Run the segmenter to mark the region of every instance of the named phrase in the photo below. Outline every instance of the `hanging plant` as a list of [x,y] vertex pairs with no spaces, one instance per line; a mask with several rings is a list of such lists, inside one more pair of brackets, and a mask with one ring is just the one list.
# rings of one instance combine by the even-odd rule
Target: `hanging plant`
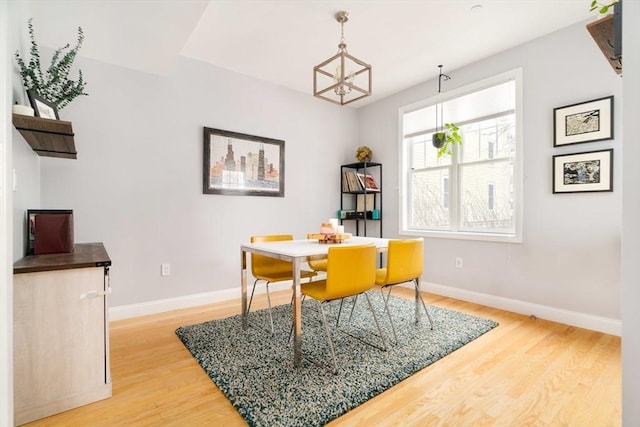
[[441,132],[437,132],[433,134],[432,141],[434,147],[438,149],[437,156],[439,159],[444,155],[452,155],[451,148],[452,144],[457,144],[461,145],[463,141],[461,136],[459,132],[459,127],[453,123],[445,123],[446,130]]
[[593,0],[590,5],[590,11],[594,11],[597,10],[601,14],[605,14],[608,12],[609,8],[613,7],[618,1],[618,0],[611,1],[610,3],[602,3],[596,0]]
[[54,52],[49,68],[43,73],[41,67],[39,47],[36,41],[33,27],[32,18],[28,22],[29,34],[31,39],[30,60],[26,64],[17,50],[15,55],[25,90],[34,90],[42,97],[52,103],[60,110],[69,104],[75,98],[82,95],[89,95],[84,91],[86,83],[83,79],[82,71],[78,69],[78,81],[69,79],[69,75],[72,65],[84,39],[82,28],[78,26],[78,34],[77,43],[75,47],[67,51],[70,47],[68,43]]
[[442,80],[449,80],[451,77],[443,73],[442,70],[443,65],[438,65],[439,70],[438,81],[438,90],[437,99],[438,101],[435,106],[435,114],[436,131],[432,137],[432,143],[434,147],[438,149],[437,156],[439,159],[444,155],[452,155],[451,146],[454,144],[462,144],[463,140],[459,132],[459,127],[453,123],[441,123],[444,121],[443,116],[443,103],[441,97],[441,92]]

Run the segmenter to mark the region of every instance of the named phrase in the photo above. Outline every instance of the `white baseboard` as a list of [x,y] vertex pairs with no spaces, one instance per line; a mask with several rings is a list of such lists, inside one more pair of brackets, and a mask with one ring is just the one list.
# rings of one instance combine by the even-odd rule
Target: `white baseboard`
[[621,320],[602,317],[523,301],[470,291],[432,283],[422,282],[421,289],[427,292],[504,310],[526,315],[532,315],[539,318],[614,335],[621,336]]
[[[427,292],[526,315],[534,315],[535,317],[614,335],[621,336],[621,321],[542,305],[519,300],[490,295],[432,283],[422,282],[421,289]],[[123,306],[111,307],[109,311],[110,322],[119,320],[158,313],[178,309],[237,299],[241,298],[239,286],[234,288],[204,293]],[[288,290],[291,286],[290,281],[270,285],[272,291]],[[256,290],[256,294],[266,293],[266,288],[260,285]]]
[[[121,306],[110,307],[109,312],[109,321],[114,321],[164,312],[179,309],[214,303],[227,301],[241,298],[241,294],[239,286],[233,288],[179,297]],[[284,282],[270,285],[271,291],[279,291],[291,288],[291,283]],[[257,286],[255,293],[256,295],[266,293],[266,286]]]

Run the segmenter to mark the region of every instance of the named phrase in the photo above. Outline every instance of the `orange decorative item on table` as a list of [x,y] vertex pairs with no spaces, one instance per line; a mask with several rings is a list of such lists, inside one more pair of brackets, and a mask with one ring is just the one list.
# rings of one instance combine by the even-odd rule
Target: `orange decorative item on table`
[[341,243],[348,239],[352,237],[352,233],[337,233],[332,223],[326,222],[327,223],[322,223],[319,234],[315,234],[313,233],[308,235],[308,239],[317,239],[321,243],[327,244],[332,243]]

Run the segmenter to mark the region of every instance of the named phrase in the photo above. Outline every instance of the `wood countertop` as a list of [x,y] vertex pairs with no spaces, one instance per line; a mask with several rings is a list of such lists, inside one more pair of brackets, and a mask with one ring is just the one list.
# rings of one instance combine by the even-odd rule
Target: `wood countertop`
[[37,255],[29,255],[19,260],[14,263],[14,274],[80,268],[102,266],[111,266],[111,260],[103,244],[104,243],[82,243],[74,245],[74,252],[68,253]]

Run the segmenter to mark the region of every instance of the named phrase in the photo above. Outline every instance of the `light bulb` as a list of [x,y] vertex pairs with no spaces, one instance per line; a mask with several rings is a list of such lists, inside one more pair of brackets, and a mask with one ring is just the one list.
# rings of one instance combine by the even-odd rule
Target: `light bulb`
[[334,84],[341,83],[335,89],[334,87],[334,92],[338,95],[345,95],[351,93],[351,87],[346,85],[342,84],[343,83],[353,84],[355,74],[352,70],[347,72],[344,78],[344,82],[341,81],[342,75],[342,69],[341,65],[336,66],[336,71],[334,75]]

